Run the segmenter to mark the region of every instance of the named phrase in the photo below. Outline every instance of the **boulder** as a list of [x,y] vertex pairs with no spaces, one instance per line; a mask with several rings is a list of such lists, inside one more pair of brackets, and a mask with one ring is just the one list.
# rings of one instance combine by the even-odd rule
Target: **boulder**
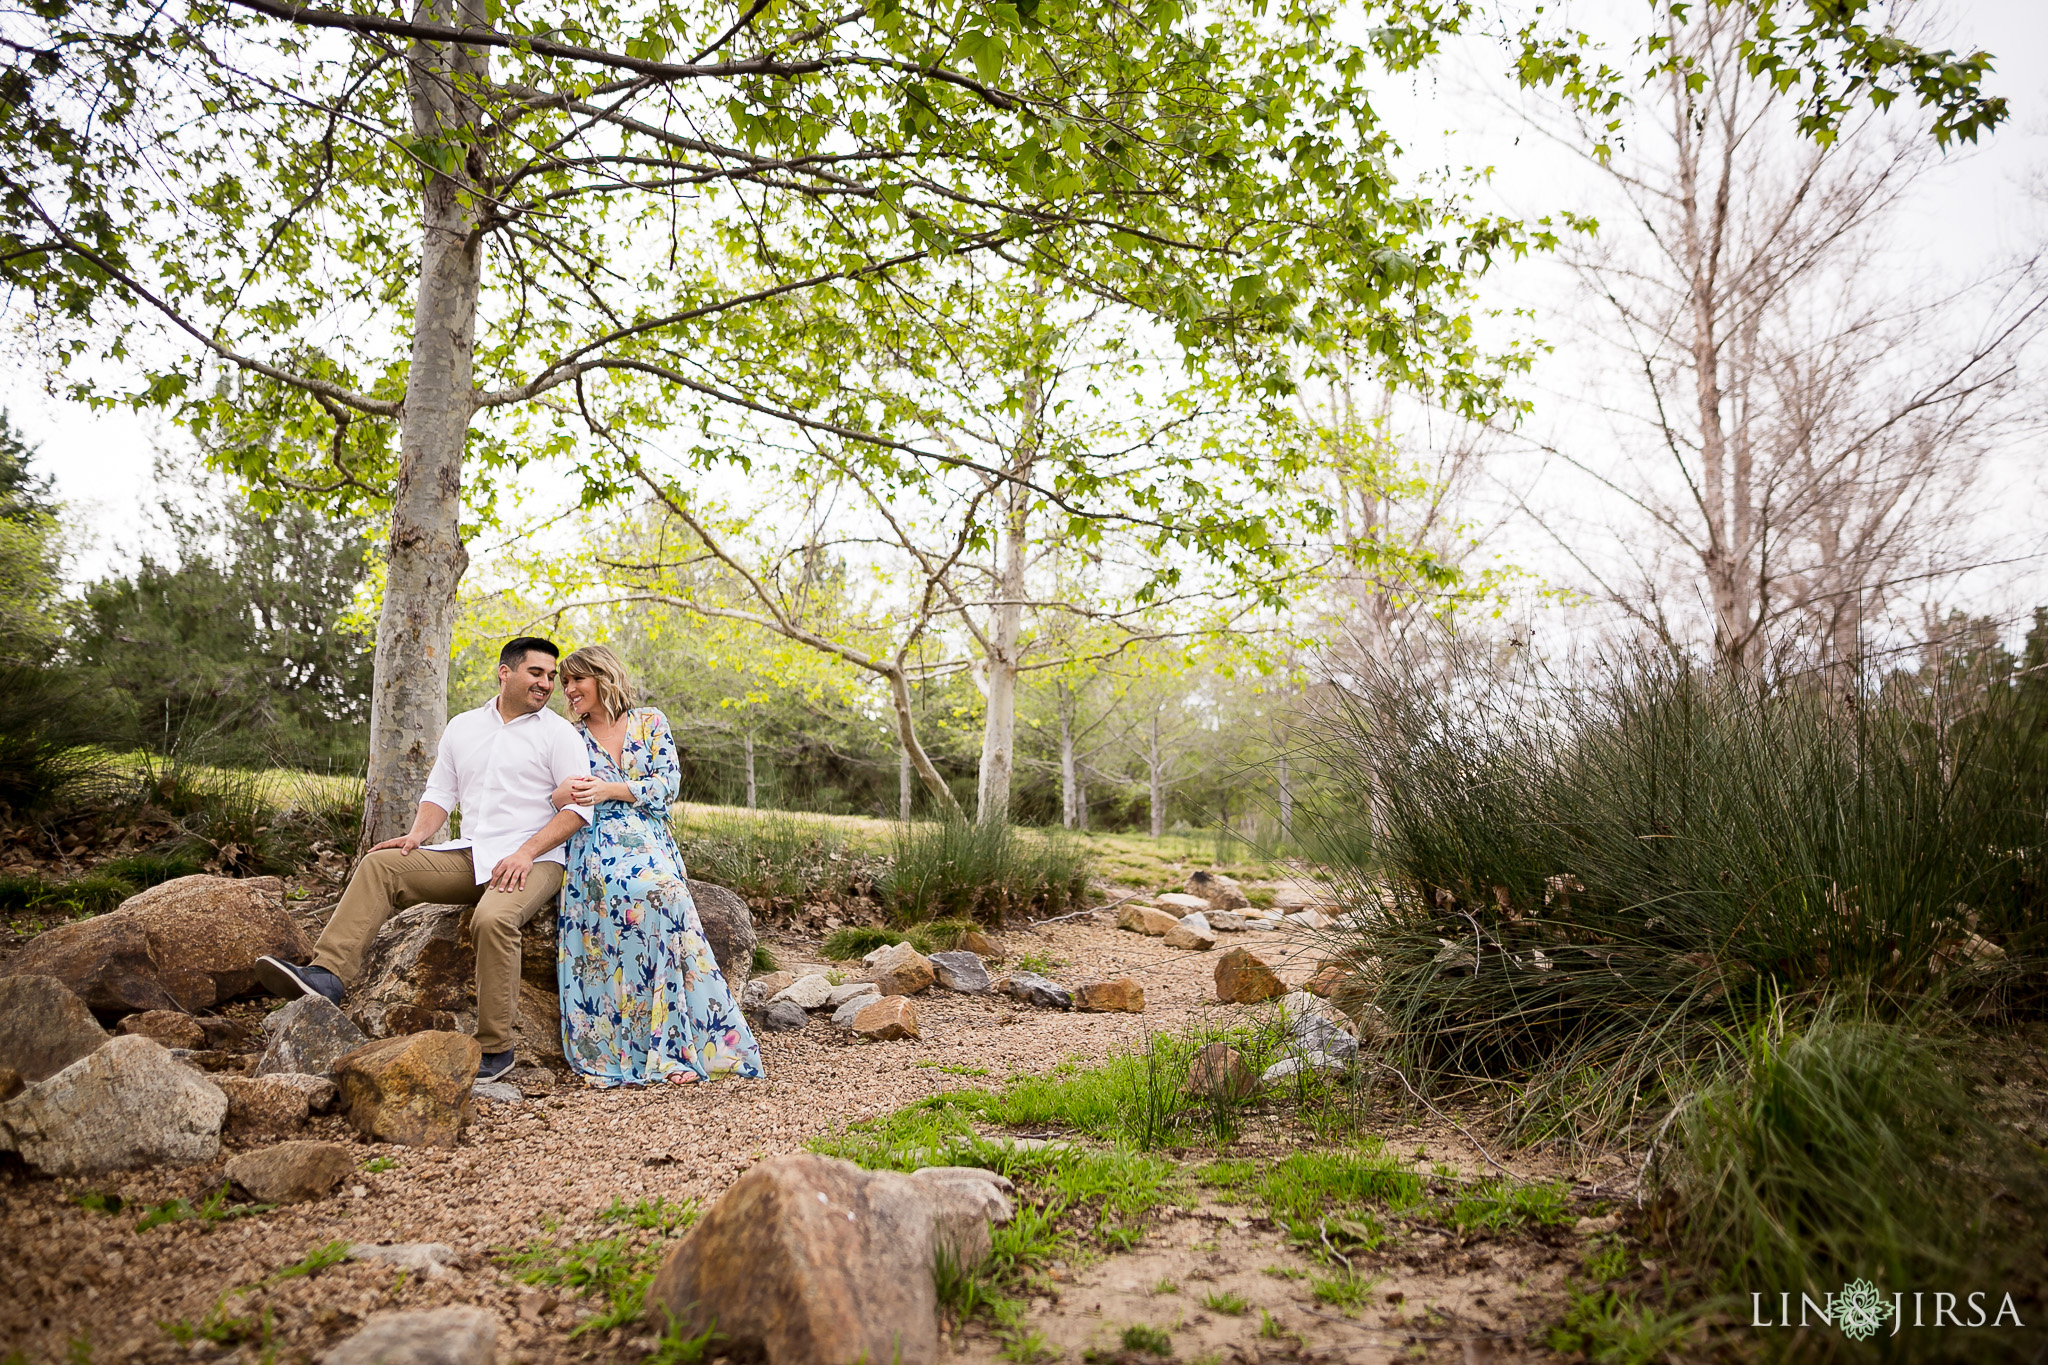
[[438,1278],[456,1271],[461,1257],[454,1247],[441,1243],[389,1243],[385,1244],[353,1244],[348,1247],[347,1260],[373,1262],[401,1270],[418,1272],[429,1278]]
[[672,1251],[647,1293],[647,1315],[658,1325],[672,1318],[685,1338],[716,1327],[722,1354],[763,1358],[771,1365],[829,1365],[863,1360],[891,1365],[935,1365],[941,1358],[933,1269],[938,1247],[957,1237],[971,1203],[986,1208],[993,1186],[862,1169],[850,1162],[801,1152],[761,1161],[739,1178]]
[[459,1131],[472,1120],[471,1091],[482,1052],[474,1037],[458,1033],[430,1032],[373,1041],[337,1059],[333,1069],[348,1119],[363,1136],[400,1145],[455,1145]]
[[878,1042],[920,1037],[918,1016],[913,1002],[905,995],[889,995],[863,1005],[852,1018],[852,1029],[861,1036]]
[[259,1077],[280,1074],[330,1075],[338,1058],[363,1046],[369,1039],[336,1005],[319,996],[305,996],[272,1013],[264,1024],[270,1040],[253,1073]]
[[[351,990],[349,1016],[367,1038],[387,1038],[427,1032],[458,1032],[474,1028],[474,945],[470,924],[473,906],[425,904],[402,910],[385,923],[366,955],[361,973]],[[562,1056],[557,967],[557,915],[544,908],[523,929],[521,976],[517,992],[518,1012],[512,1039],[515,1052],[552,1059]]]
[[974,953],[985,960],[1000,960],[1003,955],[997,944],[978,929],[969,929],[962,935],[958,947],[963,950]]
[[252,964],[265,953],[301,960],[312,950],[299,926],[284,909],[282,881],[274,877],[243,879],[197,875],[166,881],[127,900],[107,914],[62,925],[34,938],[3,971],[5,975],[47,975],[62,981],[98,1015],[115,1016],[153,1009],[191,1013],[260,989]]
[[1326,999],[1336,996],[1351,976],[1339,962],[1324,962],[1302,986],[1304,991]]
[[1166,935],[1178,922],[1178,916],[1147,906],[1127,904],[1119,909],[1116,928],[1155,937]]
[[1310,909],[1287,914],[1284,918],[1284,922],[1291,926],[1313,930],[1322,930],[1328,928],[1334,923],[1329,917],[1316,910]]
[[995,1172],[973,1167],[941,1166],[920,1168],[910,1174],[933,1204],[933,1254],[950,1256],[956,1266],[977,1266],[992,1253],[992,1226],[1010,1223],[1014,1215],[1012,1182]]
[[224,1131],[231,1136],[283,1135],[301,1131],[312,1113],[330,1111],[338,1099],[338,1086],[326,1077],[305,1074],[283,1073],[254,1077],[222,1075],[215,1080],[229,1101]]
[[1296,1020],[1290,1031],[1290,1036],[1304,1052],[1326,1055],[1341,1063],[1347,1064],[1356,1057],[1359,1050],[1358,1039],[1340,1025],[1319,1015],[1308,1015]]
[[1239,1053],[1220,1040],[1204,1046],[1197,1054],[1191,1066],[1186,1088],[1189,1093],[1208,1098],[1241,1099],[1251,1094],[1257,1086],[1257,1077]]
[[1216,965],[1214,976],[1218,999],[1226,1003],[1252,1004],[1276,998],[1285,993],[1285,986],[1265,961],[1244,948],[1234,948],[1223,955]]
[[1160,908],[1177,917],[1192,912],[1203,912],[1213,908],[1208,901],[1201,897],[1178,893],[1167,893],[1154,897],[1154,901]]
[[1195,951],[1206,951],[1215,947],[1217,940],[1214,932],[1203,914],[1196,912],[1183,917],[1163,937],[1163,942],[1166,946]]
[[56,977],[26,974],[0,977],[0,1066],[18,1073],[24,1084],[44,1080],[107,1043],[109,1037],[80,997]]
[[518,1085],[505,1081],[478,1081],[472,1087],[471,1093],[473,1098],[501,1104],[515,1104],[522,1103],[526,1097],[523,1091]]
[[224,1175],[259,1202],[278,1204],[306,1202],[323,1197],[356,1170],[356,1149],[342,1143],[296,1140],[241,1154],[229,1160]]
[[758,940],[749,909],[744,900],[725,887],[689,878],[689,886],[701,928],[721,973],[735,995],[748,984],[752,974],[753,956]]
[[932,954],[928,960],[939,985],[947,990],[959,993],[985,994],[991,990],[991,979],[985,965],[980,957],[970,951],[956,950]]
[[936,977],[929,960],[906,943],[888,946],[870,965],[872,979],[884,996],[907,996],[931,987]]
[[207,1042],[206,1029],[191,1015],[176,1011],[153,1010],[127,1016],[117,1025],[117,1032],[123,1035],[140,1035],[152,1038],[168,1049],[205,1050]]
[[27,1084],[19,1072],[9,1067],[0,1066],[0,1103],[19,1095]]
[[1344,1072],[1346,1062],[1322,1053],[1307,1052],[1286,1057],[1266,1068],[1259,1078],[1261,1086],[1270,1086],[1303,1074],[1332,1074]]
[[358,1332],[319,1357],[320,1365],[494,1365],[499,1323],[495,1313],[475,1307],[449,1307],[440,1309],[373,1313]]
[[770,1003],[789,1002],[807,1011],[821,1008],[826,1005],[834,988],[830,980],[821,973],[813,973],[801,977],[772,997]]
[[808,1025],[809,1015],[801,1006],[789,1001],[775,1001],[766,1006],[759,1014],[759,1028],[769,1032],[787,1032],[800,1031]]
[[861,1011],[882,998],[877,993],[868,995],[854,997],[843,1002],[835,1008],[831,1016],[831,1022],[837,1028],[844,1030],[851,1030],[857,1017]]
[[1024,1003],[1047,1008],[1070,1009],[1075,1005],[1073,995],[1067,988],[1041,975],[1025,972],[1015,972],[1005,977],[997,989]]
[[90,1174],[160,1164],[190,1165],[211,1161],[217,1156],[228,1103],[220,1088],[201,1074],[176,1062],[161,1045],[143,1035],[117,1037],[0,1106],[0,1149],[18,1151],[29,1164],[53,1175]]
[[748,987],[750,994],[756,987],[763,991],[763,1002],[794,983],[796,976],[794,972],[785,969],[766,974],[749,982]]
[[1206,919],[1212,929],[1219,932],[1244,932],[1247,927],[1247,917],[1238,912],[1222,911],[1207,912]]
[[863,981],[844,984],[832,988],[825,1001],[825,1008],[836,1010],[851,1001],[865,997],[879,997],[880,989],[875,983]]
[[1249,908],[1250,903],[1239,883],[1230,877],[1204,869],[1191,873],[1185,887],[1185,894],[1203,900],[1210,909],[1218,911],[1234,911]]
[[1085,1012],[1144,1012],[1145,1002],[1142,989],[1135,980],[1127,977],[1107,980],[1084,981],[1072,988],[1076,1007]]

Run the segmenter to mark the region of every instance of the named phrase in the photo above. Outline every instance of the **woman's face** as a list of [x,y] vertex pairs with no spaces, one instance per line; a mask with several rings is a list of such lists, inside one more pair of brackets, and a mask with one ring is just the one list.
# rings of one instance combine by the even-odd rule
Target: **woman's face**
[[563,688],[569,709],[576,715],[590,715],[597,703],[597,689],[594,679],[582,677],[568,677],[563,680]]

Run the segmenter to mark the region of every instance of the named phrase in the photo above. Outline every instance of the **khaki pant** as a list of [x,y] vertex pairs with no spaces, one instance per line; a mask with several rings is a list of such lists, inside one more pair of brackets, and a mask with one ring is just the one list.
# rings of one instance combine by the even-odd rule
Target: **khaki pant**
[[563,883],[564,866],[550,862],[535,862],[522,892],[499,892],[475,882],[470,850],[417,850],[409,854],[393,849],[369,853],[358,865],[310,960],[352,986],[361,969],[363,959],[382,925],[397,911],[423,903],[475,905],[471,929],[476,949],[477,1041],[486,1054],[512,1048],[511,1033],[517,1022],[522,928],[542,907],[552,904]]

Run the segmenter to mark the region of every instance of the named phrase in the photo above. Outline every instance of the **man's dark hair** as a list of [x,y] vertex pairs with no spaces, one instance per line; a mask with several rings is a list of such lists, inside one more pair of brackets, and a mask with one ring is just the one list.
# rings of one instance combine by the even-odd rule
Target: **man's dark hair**
[[499,658],[499,666],[515,668],[521,665],[528,652],[540,652],[559,660],[561,652],[558,646],[552,641],[540,637],[522,636],[509,641],[502,649]]

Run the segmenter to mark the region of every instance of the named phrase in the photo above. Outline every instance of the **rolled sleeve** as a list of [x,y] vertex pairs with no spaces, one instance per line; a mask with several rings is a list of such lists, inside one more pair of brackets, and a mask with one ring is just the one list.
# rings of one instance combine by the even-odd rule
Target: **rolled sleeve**
[[449,755],[450,745],[445,741],[439,745],[435,761],[420,799],[422,804],[430,803],[445,811],[454,812],[458,802],[458,787],[457,776]]
[[[589,776],[591,769],[588,755],[581,733],[572,725],[564,723],[558,730],[550,751],[551,775],[556,786],[572,778]],[[589,805],[570,805],[561,809],[576,813],[586,826],[594,821],[594,811]]]

